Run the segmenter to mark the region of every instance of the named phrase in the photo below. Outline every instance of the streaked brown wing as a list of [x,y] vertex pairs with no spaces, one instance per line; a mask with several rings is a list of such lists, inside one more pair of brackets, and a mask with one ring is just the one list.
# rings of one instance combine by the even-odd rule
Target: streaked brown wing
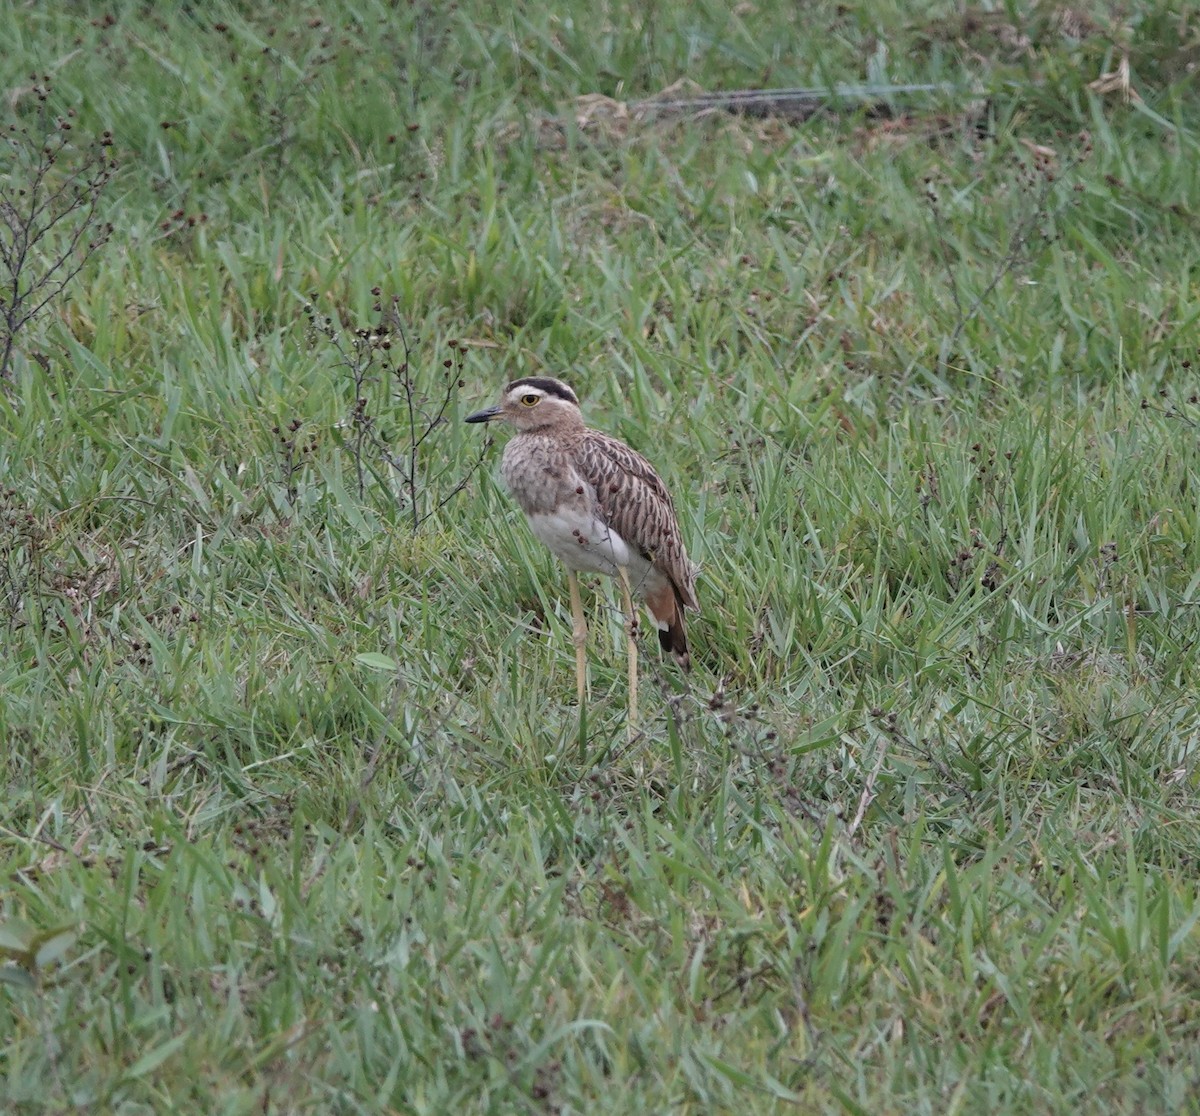
[[610,526],[672,581],[682,605],[694,609],[698,607],[694,594],[694,570],[687,556],[671,498],[661,479],[646,459],[623,443],[600,432],[588,429],[583,442],[580,464],[596,492],[601,511]]

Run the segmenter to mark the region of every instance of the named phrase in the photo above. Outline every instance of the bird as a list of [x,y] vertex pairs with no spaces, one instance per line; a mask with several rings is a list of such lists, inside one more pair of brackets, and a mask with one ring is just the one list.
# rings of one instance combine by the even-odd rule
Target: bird
[[699,608],[695,591],[697,567],[689,560],[670,493],[649,461],[625,443],[585,424],[577,395],[565,382],[545,375],[515,379],[504,387],[499,403],[465,416],[466,423],[505,422],[516,431],[503,450],[501,477],[526,516],[532,533],[566,565],[572,613],[578,699],[581,707],[586,699],[586,628],[577,573],[592,572],[619,579],[623,591],[628,652],[628,716],[631,727],[637,720],[637,617],[632,597],[639,596],[653,617],[663,651],[671,653],[685,672],[691,665],[684,613]]

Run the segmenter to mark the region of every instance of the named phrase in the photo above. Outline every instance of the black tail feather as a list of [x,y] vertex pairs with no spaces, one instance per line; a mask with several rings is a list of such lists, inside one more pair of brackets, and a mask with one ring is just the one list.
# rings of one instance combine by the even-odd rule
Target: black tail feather
[[681,667],[685,670],[690,670],[690,658],[682,616],[682,609],[677,609],[675,621],[666,627],[658,630],[660,645],[663,651],[672,653]]

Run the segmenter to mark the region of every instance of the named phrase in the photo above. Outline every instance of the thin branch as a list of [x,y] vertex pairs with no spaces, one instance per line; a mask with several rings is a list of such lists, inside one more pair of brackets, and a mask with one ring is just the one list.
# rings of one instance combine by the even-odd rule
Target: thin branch
[[[81,147],[71,143],[73,110],[64,118],[51,119],[47,106],[50,88],[45,84],[36,90],[40,108],[36,128],[11,126],[4,138],[13,159],[10,168],[0,181],[0,266],[5,294],[0,303],[0,380],[8,380],[19,333],[65,292],[93,256],[108,241],[114,229],[99,220],[99,199],[115,173],[116,164],[111,155],[112,138],[109,132]],[[42,257],[40,269],[35,261]]]
[[659,115],[692,114],[714,111],[724,111],[752,117],[774,116],[800,123],[821,111],[847,105],[877,113],[890,112],[894,98],[933,94],[962,96],[963,91],[952,85],[942,84],[883,84],[841,85],[832,87],[757,89],[716,92],[687,97],[654,97],[632,102],[629,107],[635,113],[648,116]]
[[[1057,173],[1048,167],[1042,167],[1043,182],[1029,209],[1010,236],[1008,250],[997,266],[990,280],[964,310],[959,296],[957,281],[950,268],[943,236],[935,231],[935,238],[946,262],[952,292],[957,312],[956,323],[944,346],[941,364],[944,368],[950,355],[956,348],[968,324],[976,318],[1004,278],[1023,260],[1029,258],[1031,233],[1037,224],[1049,214],[1048,202],[1059,181],[1082,163],[1091,152],[1091,139],[1085,136],[1081,149],[1064,163],[1062,169]],[[930,196],[936,223],[941,226],[936,202],[936,193],[931,191]]]
[[887,754],[887,745],[885,741],[880,745],[876,760],[864,783],[860,796],[856,812],[846,832],[847,839],[853,837],[863,822],[867,810],[875,796],[874,790],[877,779],[882,770]]
[[[438,430],[444,427],[460,381],[464,352],[453,340],[449,344],[455,355],[443,361],[444,374],[440,392],[432,398],[421,390],[414,363],[414,344],[397,310],[397,298],[385,308],[379,287],[371,292],[380,300],[374,307],[383,320],[372,328],[344,326],[340,331],[329,316],[319,317],[313,304],[315,295],[304,305],[311,345],[321,336],[333,346],[339,357],[334,367],[345,368],[353,381],[355,398],[350,418],[341,425],[354,429],[347,441],[355,464],[360,498],[365,496],[368,470],[378,478],[370,459],[373,451],[397,475],[413,532],[463,490],[482,463],[482,454],[448,492],[432,492],[449,469],[431,472],[422,468],[422,452]],[[403,447],[394,452],[371,412],[369,398],[372,386],[379,387],[383,374],[390,377],[393,403],[400,403]],[[402,355],[392,357],[396,338]],[[350,344],[341,340],[345,331],[349,329]]]

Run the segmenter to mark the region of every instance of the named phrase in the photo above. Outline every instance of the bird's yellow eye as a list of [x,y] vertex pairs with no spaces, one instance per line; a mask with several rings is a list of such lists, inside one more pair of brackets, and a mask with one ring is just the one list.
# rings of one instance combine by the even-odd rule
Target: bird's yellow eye
[[521,402],[524,406],[529,407],[535,406],[540,401],[540,396],[536,394],[530,393],[521,397]]

